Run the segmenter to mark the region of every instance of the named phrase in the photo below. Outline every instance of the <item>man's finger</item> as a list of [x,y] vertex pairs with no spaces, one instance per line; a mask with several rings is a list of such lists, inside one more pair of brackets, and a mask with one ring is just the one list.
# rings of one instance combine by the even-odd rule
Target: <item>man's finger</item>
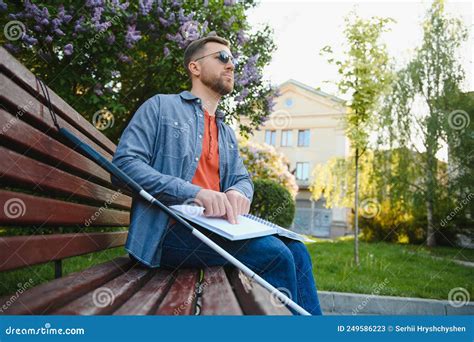
[[224,201],[226,208],[226,214],[227,218],[230,223],[235,224],[237,223],[234,210],[230,202],[226,197]]

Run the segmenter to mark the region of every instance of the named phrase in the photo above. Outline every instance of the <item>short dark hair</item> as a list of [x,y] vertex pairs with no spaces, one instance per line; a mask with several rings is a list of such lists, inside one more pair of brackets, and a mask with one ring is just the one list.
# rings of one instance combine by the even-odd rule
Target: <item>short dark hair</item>
[[230,47],[229,41],[224,38],[218,36],[214,33],[210,33],[208,36],[198,39],[190,43],[186,48],[184,54],[184,68],[190,77],[190,73],[188,67],[189,63],[195,58],[197,54],[203,50],[206,44],[210,42],[214,42]]

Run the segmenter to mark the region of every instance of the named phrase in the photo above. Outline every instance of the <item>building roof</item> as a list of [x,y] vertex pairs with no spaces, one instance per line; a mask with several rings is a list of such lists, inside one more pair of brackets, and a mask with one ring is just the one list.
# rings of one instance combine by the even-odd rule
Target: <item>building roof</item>
[[331,100],[337,103],[344,105],[346,101],[335,96],[322,91],[311,87],[303,83],[293,79],[290,79],[280,84],[279,88],[289,84],[292,84],[296,86],[306,90],[313,93],[314,94]]

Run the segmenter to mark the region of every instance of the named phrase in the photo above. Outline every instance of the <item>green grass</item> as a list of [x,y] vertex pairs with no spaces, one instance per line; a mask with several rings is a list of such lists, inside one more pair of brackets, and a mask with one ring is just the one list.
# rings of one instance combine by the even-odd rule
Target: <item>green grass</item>
[[[32,286],[36,286],[40,284],[54,279],[54,263],[47,263],[45,264],[32,266],[25,268],[4,272],[0,272],[0,296],[6,295],[14,293],[18,290],[28,288]],[[82,270],[88,267],[105,262],[117,257],[126,255],[125,249],[122,247],[118,247],[99,252],[76,257],[69,258],[63,260],[63,275],[65,275]]]
[[[448,300],[448,292],[455,287],[462,287],[468,290],[473,299],[474,268],[458,265],[449,260],[453,258],[461,260],[473,261],[473,251],[459,248],[452,248],[442,247],[431,249],[421,246],[391,244],[382,242],[376,243],[360,243],[360,266],[356,269],[353,262],[353,240],[321,241],[307,245],[312,258],[318,289],[328,291],[350,292],[371,294],[441,299]],[[431,256],[443,257],[447,260],[435,260]]]

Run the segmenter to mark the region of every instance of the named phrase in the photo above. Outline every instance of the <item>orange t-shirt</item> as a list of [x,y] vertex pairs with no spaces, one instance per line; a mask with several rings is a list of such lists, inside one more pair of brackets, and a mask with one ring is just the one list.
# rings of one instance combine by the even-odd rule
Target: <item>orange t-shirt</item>
[[[206,110],[205,112],[204,135],[202,142],[202,150],[197,169],[191,183],[206,189],[217,191],[220,191],[219,161],[218,138],[218,130],[215,118],[215,116],[210,116]],[[170,226],[176,222],[175,220],[171,218],[168,226]]]
[[210,116],[208,112],[205,110],[204,131],[204,136],[202,142],[202,151],[196,172],[192,180],[192,184],[198,185],[205,189],[208,189],[216,191],[220,191],[219,162],[218,137],[218,131],[215,116]]

